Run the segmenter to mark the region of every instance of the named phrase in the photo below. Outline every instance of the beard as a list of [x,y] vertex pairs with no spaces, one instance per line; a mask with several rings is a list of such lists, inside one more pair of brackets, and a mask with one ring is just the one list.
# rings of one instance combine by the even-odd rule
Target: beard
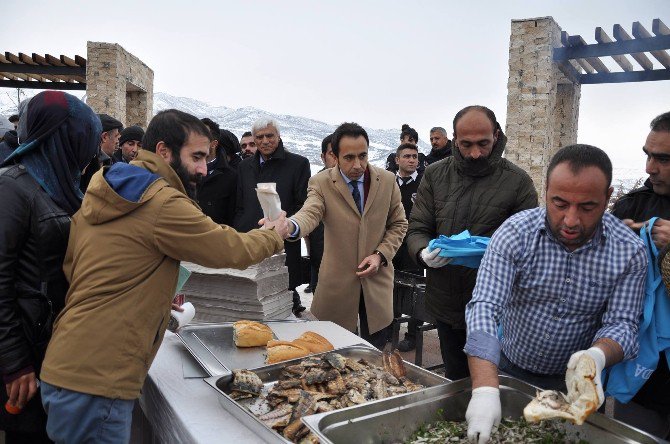
[[[197,187],[202,181],[202,175],[198,174],[193,175],[189,173],[187,169],[183,164],[178,154],[177,156],[173,156],[173,160],[170,165],[176,173],[183,185],[186,191],[187,196],[193,200],[197,200]],[[195,182],[195,185],[191,184]]]

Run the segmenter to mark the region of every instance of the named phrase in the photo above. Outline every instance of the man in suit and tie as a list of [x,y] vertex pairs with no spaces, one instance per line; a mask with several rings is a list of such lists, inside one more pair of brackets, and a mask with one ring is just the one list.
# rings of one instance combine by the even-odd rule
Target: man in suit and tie
[[387,341],[387,327],[392,322],[393,314],[392,294],[394,270],[391,262],[402,242],[407,229],[407,223],[398,186],[392,173],[368,164],[369,139],[365,130],[356,123],[343,123],[334,132],[331,143],[337,166],[314,176],[309,181],[307,199],[301,209],[291,217],[294,239],[306,236],[322,221],[325,228],[325,244],[318,285],[311,308],[312,313],[320,320],[329,320],[351,331],[359,331],[362,338],[381,349]]

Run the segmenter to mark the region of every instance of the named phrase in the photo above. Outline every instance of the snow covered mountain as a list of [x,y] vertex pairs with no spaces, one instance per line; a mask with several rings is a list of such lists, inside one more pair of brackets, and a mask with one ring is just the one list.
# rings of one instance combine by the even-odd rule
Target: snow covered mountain
[[[280,127],[282,140],[289,150],[307,157],[312,165],[320,165],[321,142],[323,138],[334,131],[337,125],[330,124],[305,117],[275,114],[251,107],[247,107],[235,109],[221,106],[212,106],[200,101],[188,98],[172,96],[168,94],[159,92],[154,95],[154,113],[164,109],[174,108],[186,111],[199,117],[208,117],[217,122],[220,126],[236,134],[239,138],[245,131],[249,131],[254,121],[262,117],[270,117],[276,119]],[[388,155],[396,149],[399,143],[400,129],[390,130],[366,128],[370,141],[370,148],[369,155],[373,164],[383,166]],[[430,150],[430,146],[421,139],[419,145],[421,151],[427,154]]]

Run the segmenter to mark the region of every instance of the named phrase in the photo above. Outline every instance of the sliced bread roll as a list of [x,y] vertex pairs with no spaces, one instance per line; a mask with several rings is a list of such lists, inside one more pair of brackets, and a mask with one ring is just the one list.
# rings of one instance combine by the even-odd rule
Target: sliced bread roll
[[544,419],[565,418],[577,425],[583,424],[587,417],[597,409],[598,403],[597,389],[594,380],[596,373],[596,364],[589,355],[583,354],[578,360],[575,369],[567,369],[566,374],[566,385],[568,389],[567,396],[557,391],[550,390],[538,392],[536,396],[524,409],[524,417],[529,422],[537,422]]
[[310,350],[303,347],[293,342],[287,341],[270,340],[267,344],[267,354],[266,363],[270,364],[303,357],[311,354]]
[[312,331],[308,331],[303,333],[300,337],[297,338],[292,342],[302,347],[308,349],[312,353],[318,353],[333,350],[334,348],[332,344],[326,339],[322,336]]
[[254,321],[244,320],[233,323],[233,337],[236,347],[246,347],[265,346],[273,337],[273,332],[267,325]]

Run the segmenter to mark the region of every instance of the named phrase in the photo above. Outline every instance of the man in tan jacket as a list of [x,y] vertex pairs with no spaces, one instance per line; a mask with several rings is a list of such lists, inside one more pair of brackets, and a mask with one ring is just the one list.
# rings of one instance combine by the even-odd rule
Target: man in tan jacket
[[359,317],[361,337],[381,349],[387,341],[387,327],[393,319],[393,303],[392,299],[394,270],[391,261],[401,244],[407,229],[407,223],[399,189],[393,174],[368,164],[368,136],[364,129],[355,123],[344,123],[337,128],[331,140],[333,154],[337,159],[337,166],[312,177],[309,182],[307,199],[301,210],[288,219],[294,224],[292,237],[305,237],[322,221],[325,228],[324,252],[311,311],[318,319],[332,321],[351,331],[356,331]]
[[42,401],[48,415],[47,432],[55,442],[128,442],[133,405],[164,335],[177,282],[179,262],[183,260],[214,268],[231,267],[243,269],[283,250],[283,238],[288,236],[285,216],[277,229],[255,230],[242,234],[227,226],[214,223],[193,201],[197,183],[207,170],[206,162],[211,136],[206,126],[195,117],[177,110],[167,110],[156,115],[150,123],[143,140],[144,148],[131,164],[119,163],[105,168],[93,176],[80,210],[73,216],[64,270],[70,285],[64,309],[54,323],[54,330],[42,369]]

